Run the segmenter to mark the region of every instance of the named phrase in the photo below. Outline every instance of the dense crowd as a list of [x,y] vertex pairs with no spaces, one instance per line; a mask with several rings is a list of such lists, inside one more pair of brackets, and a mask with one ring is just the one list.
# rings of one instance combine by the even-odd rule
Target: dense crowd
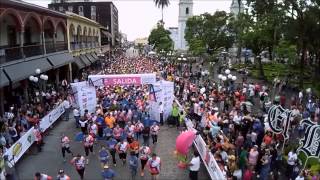
[[[290,131],[293,139],[302,136],[303,129],[299,125],[299,121],[303,118],[309,118],[313,121],[319,123],[320,115],[320,101],[309,93],[300,92],[289,96],[281,92],[273,97],[276,86],[272,87],[246,79],[221,81],[208,76],[204,71],[202,63],[198,63],[194,66],[190,63],[173,63],[145,57],[127,58],[123,56],[118,56],[107,60],[102,63],[102,74],[157,73],[158,78],[175,82],[175,95],[184,108],[184,111],[180,111],[175,103],[168,122],[174,122],[178,129],[183,129],[185,117],[193,120],[196,128],[207,144],[209,149],[214,156],[221,170],[226,178],[250,180],[255,176],[261,179],[280,179],[284,177],[297,180],[310,178],[316,180],[320,178],[319,174],[312,174],[307,168],[303,169],[298,159],[295,145],[284,155],[283,148],[284,137],[272,133],[266,122],[266,113],[272,104],[279,104],[293,111],[292,121]],[[12,108],[7,114],[2,127],[1,140],[2,147],[8,147],[13,143],[27,130],[32,126],[38,129],[36,125],[42,117],[56,105],[62,103],[67,110],[63,119],[68,120],[71,110],[75,120],[75,127],[80,128],[82,133],[78,139],[83,142],[84,154],[73,154],[69,137],[63,134],[61,138],[61,148],[62,156],[66,162],[66,153],[70,153],[74,157],[70,160],[83,180],[85,168],[89,163],[90,153],[95,153],[94,149],[99,149],[99,155],[103,179],[111,179],[118,174],[111,168],[118,165],[116,155],[118,155],[122,165],[128,165],[133,179],[136,175],[140,164],[140,176],[144,176],[146,166],[153,179],[157,179],[161,170],[161,159],[153,151],[153,145],[157,143],[157,137],[161,126],[150,119],[148,99],[150,94],[148,85],[139,86],[112,86],[100,87],[96,89],[98,101],[96,111],[92,113],[85,111],[84,115],[80,115],[80,109],[73,105],[72,92],[68,92],[68,88],[62,88],[62,92],[52,91],[46,94],[41,101],[44,106],[36,102],[16,108]],[[57,179],[69,179],[62,169],[58,171]],[[43,173],[37,172],[34,179],[45,179],[50,176]],[[193,159],[189,164],[191,172],[198,171],[200,166],[193,164]],[[82,73],[83,80],[94,71]],[[95,141],[103,141],[103,146],[97,147]],[[197,179],[197,175],[190,174],[190,179]],[[37,141],[41,151],[41,136]],[[198,158],[199,154],[195,151],[194,158]],[[285,166],[283,166],[284,157],[286,160]],[[164,108],[160,105],[160,111]],[[152,144],[148,142],[152,138]]]
[[[273,87],[244,80],[241,82],[230,80],[225,81],[209,79],[202,76],[191,77],[187,75],[192,73],[192,66],[185,66],[180,73],[185,76],[175,78],[176,94],[182,104],[187,112],[187,117],[194,121],[196,129],[200,131],[207,144],[209,149],[214,156],[224,175],[229,179],[242,179],[249,180],[256,176],[262,179],[281,179],[285,177],[289,179],[320,179],[320,172],[312,173],[308,168],[304,169],[299,161],[296,150],[298,145],[296,138],[302,138],[304,130],[298,123],[303,119],[308,118],[319,124],[320,110],[320,101],[309,92],[285,95],[284,91],[276,91],[277,84]],[[283,144],[284,140],[282,135],[273,134],[268,125],[266,119],[268,110],[272,104],[278,104],[293,111],[290,130],[291,138],[287,144]],[[280,92],[274,96],[274,102],[271,102],[271,97],[272,91]],[[202,70],[198,68],[193,70],[198,74]],[[281,148],[288,145],[291,149],[285,148]],[[283,150],[288,151],[288,154],[284,154]],[[283,163],[285,155],[287,162]],[[296,134],[300,131],[300,136]]]

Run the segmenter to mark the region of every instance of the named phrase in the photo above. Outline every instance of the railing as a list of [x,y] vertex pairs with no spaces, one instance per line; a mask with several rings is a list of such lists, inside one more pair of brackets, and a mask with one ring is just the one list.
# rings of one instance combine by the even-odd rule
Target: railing
[[37,45],[33,45],[23,46],[23,52],[25,56],[26,57],[30,57],[39,55],[43,54],[43,48],[41,44],[35,44]]
[[60,41],[55,43],[55,48],[56,52],[63,51],[68,49],[67,44],[68,43],[64,41]]
[[0,64],[2,62],[8,62],[23,58],[22,51],[21,52],[21,48],[20,46],[17,46],[13,47],[0,47],[0,59],[1,59],[4,58],[4,61],[2,61],[0,60]]
[[55,48],[55,44],[52,42],[47,42],[45,43],[46,53],[51,53],[56,52]]

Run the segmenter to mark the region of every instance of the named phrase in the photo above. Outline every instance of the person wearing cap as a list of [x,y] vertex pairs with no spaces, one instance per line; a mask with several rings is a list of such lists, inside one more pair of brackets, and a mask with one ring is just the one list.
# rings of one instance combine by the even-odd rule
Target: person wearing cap
[[54,179],[50,176],[46,174],[38,172],[36,172],[34,178],[34,180],[51,180]]
[[149,171],[152,177],[151,179],[153,180],[157,180],[161,170],[161,161],[160,157],[159,157],[154,153],[153,152],[151,159],[150,157],[147,163],[148,167],[149,167]]
[[61,169],[60,171],[59,169],[58,176],[57,174],[56,180],[70,180],[70,177],[63,172],[65,171]]
[[101,174],[104,179],[105,180],[112,180],[116,175],[115,171],[112,169],[107,165],[106,164],[103,168],[102,172]]
[[100,150],[99,152],[99,156],[102,169],[104,166],[105,165],[107,165],[109,161],[109,155],[105,146],[102,145]]

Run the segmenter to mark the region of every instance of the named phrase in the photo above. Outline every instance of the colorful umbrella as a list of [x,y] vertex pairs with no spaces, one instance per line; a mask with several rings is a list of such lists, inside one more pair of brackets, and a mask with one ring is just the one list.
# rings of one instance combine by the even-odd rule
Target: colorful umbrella
[[196,135],[195,132],[191,131],[187,131],[183,132],[177,137],[176,142],[176,151],[181,154],[186,155],[187,155],[188,152],[191,145],[192,145],[193,141],[194,140]]

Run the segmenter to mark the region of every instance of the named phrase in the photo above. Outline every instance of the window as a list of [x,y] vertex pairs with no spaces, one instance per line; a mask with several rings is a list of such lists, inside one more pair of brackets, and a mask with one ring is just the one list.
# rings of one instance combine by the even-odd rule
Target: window
[[79,6],[78,9],[78,14],[82,16],[83,16],[83,6]]
[[189,8],[187,6],[186,11],[186,15],[190,14],[189,13]]
[[68,10],[69,12],[73,12],[73,6],[68,6]]
[[64,11],[64,8],[62,6],[59,6],[59,11],[62,11],[60,12]]
[[95,21],[96,21],[96,6],[91,6],[91,19]]

